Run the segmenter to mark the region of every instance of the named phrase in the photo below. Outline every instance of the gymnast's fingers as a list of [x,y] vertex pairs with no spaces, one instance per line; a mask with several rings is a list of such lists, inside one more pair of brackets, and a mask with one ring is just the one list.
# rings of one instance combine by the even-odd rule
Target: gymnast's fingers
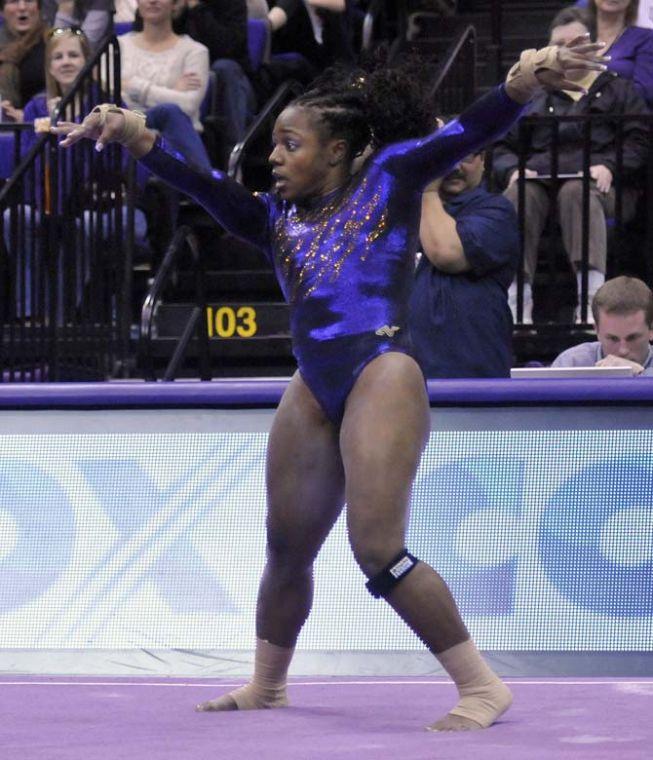
[[124,130],[125,122],[125,117],[119,110],[111,111],[106,113],[102,126],[101,133],[97,137],[97,141],[95,147],[96,152],[102,151],[107,144],[114,141],[119,141]]
[[66,137],[59,143],[63,147],[69,147],[77,142],[87,135],[83,125],[67,123],[61,123],[56,126],[50,128],[51,132],[58,135],[63,135]]

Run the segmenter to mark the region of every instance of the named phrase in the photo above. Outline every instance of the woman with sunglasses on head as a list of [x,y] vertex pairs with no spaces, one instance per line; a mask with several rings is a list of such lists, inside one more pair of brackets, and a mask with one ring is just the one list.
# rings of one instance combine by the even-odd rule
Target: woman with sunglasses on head
[[[419,226],[422,191],[431,180],[508,129],[540,86],[577,87],[565,77],[568,69],[603,68],[594,45],[584,38],[567,47],[524,52],[505,83],[488,93],[443,129],[429,133],[434,121],[412,73],[391,68],[327,78],[286,107],[275,122],[271,156],[275,190],[256,195],[219,172],[195,172],[171,155],[137,115],[106,105],[89,114],[82,124],[61,124],[56,130],[66,147],[85,137],[96,140],[98,150],[111,141],[121,142],[150,169],[197,199],[226,229],[258,246],[273,265],[290,306],[293,347],[299,368],[283,395],[269,436],[267,462],[267,561],[257,603],[255,671],[251,683],[197,707],[201,711],[275,708],[287,705],[286,676],[297,638],[313,602],[313,562],[346,502],[348,537],[372,596],[383,597],[439,660],[458,688],[460,700],[431,730],[471,730],[489,727],[511,704],[511,692],[486,664],[472,642],[444,580],[433,569],[410,554],[405,545],[410,491],[429,428],[429,408],[423,375],[410,353],[406,318]],[[353,171],[354,160],[372,142],[374,149],[358,171]]]
[[[22,210],[17,217],[16,241],[11,240],[11,221],[13,210],[8,206],[4,211],[4,232],[5,244],[9,253],[14,259],[16,270],[16,316],[29,318],[34,316],[44,292],[42,281],[44,269],[41,259],[41,249],[36,250],[33,232],[38,233],[40,213],[37,209],[43,202],[44,195],[45,167],[37,157],[33,174],[25,175]],[[39,132],[48,131],[50,124],[50,116],[58,101],[71,90],[73,83],[82,69],[90,53],[89,45],[83,33],[67,29],[50,29],[46,37],[43,73],[47,88],[27,101],[21,116],[21,121],[34,124],[34,130],[23,132],[21,142],[21,155],[26,155],[40,136]],[[68,194],[61,187],[60,201]],[[31,205],[36,200],[36,209]],[[24,301],[20,293],[24,291]],[[17,284],[22,281],[23,287]]]
[[[48,31],[45,52],[44,70],[46,86],[45,90],[34,97],[26,104],[24,111],[24,121],[30,122],[49,117],[59,101],[71,91],[73,84],[89,58],[91,53],[89,43],[85,35],[78,27],[73,28],[55,28]],[[28,143],[31,133],[27,133]],[[101,94],[98,89],[97,96]]]
[[44,86],[44,60],[45,44],[44,37],[47,27],[41,19],[39,0],[0,0],[0,11],[4,18],[4,25],[0,27],[0,105],[4,120],[19,122],[23,121],[23,108],[29,99],[42,90]]

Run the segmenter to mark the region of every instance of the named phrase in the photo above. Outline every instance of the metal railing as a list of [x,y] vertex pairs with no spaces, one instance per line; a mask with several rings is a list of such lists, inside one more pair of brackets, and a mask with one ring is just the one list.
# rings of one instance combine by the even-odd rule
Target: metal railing
[[[14,171],[0,191],[0,246],[2,265],[0,272],[2,349],[0,381],[101,379],[122,372],[128,363],[133,237],[134,163],[115,145],[98,154],[88,140],[65,150],[59,149],[57,138],[46,131],[36,133],[31,125],[2,125],[2,131],[14,134]],[[51,123],[79,120],[101,101],[120,102],[120,65],[117,38],[108,35],[80,72],[70,92],[57,103],[48,117]]]
[[[614,125],[614,213],[604,214],[608,240],[607,259],[607,277],[623,274],[635,274],[653,285],[653,214],[646,212],[644,218],[635,216],[636,209],[650,209],[653,205],[653,114],[611,114],[528,116],[519,121],[517,151],[518,161],[517,208],[522,244],[522,255],[517,276],[517,325],[523,324],[524,284],[524,241],[529,225],[526,196],[528,183],[535,182],[547,191],[546,245],[540,247],[540,253],[545,255],[548,283],[543,290],[556,288],[561,242],[557,233],[559,225],[560,189],[569,181],[581,183],[580,241],[580,260],[576,263],[581,276],[579,299],[579,319],[581,324],[588,323],[588,276],[590,260],[590,226],[592,222],[591,190],[593,183],[589,168],[600,159],[592,155],[593,132],[608,121]],[[540,154],[540,164],[546,154],[547,167],[545,171],[538,170],[538,177],[526,178],[526,170],[531,153],[532,135],[530,131],[536,126],[540,136],[550,129],[550,149]],[[579,138],[575,149],[583,154],[579,172],[570,172],[560,133],[564,129],[568,141],[571,128]],[[638,169],[626,165],[623,146],[636,129],[642,161]],[[493,158],[495,165],[500,159],[495,151]],[[568,331],[568,323],[557,325]],[[572,252],[567,250],[567,257],[571,258]]]
[[457,114],[469,106],[476,96],[477,87],[476,66],[476,31],[473,25],[466,25],[458,34],[449,47],[436,71],[430,91],[430,97],[437,101],[439,112],[443,114]]
[[206,314],[207,310],[203,261],[196,236],[188,226],[182,226],[176,230],[142,306],[140,324],[140,346],[141,362],[146,380],[155,381],[157,378],[153,353],[154,323],[157,309],[162,300],[165,289],[175,272],[181,256],[188,251],[191,255],[194,274],[195,301],[172,356],[164,372],[162,380],[167,381],[174,380],[184,360],[192,339],[196,337],[198,348],[199,370],[200,380],[211,380],[209,350],[209,339]]
[[257,115],[247,130],[242,140],[234,146],[229,158],[228,167],[229,176],[236,179],[240,179],[243,168],[243,162],[248,150],[252,147],[256,140],[261,137],[265,130],[270,130],[273,121],[285,106],[294,98],[301,94],[303,88],[301,84],[295,80],[288,80],[280,85]]
[[497,82],[501,81],[504,75],[502,58],[503,56],[503,4],[502,0],[491,0],[490,13],[491,37],[491,41],[486,50],[489,59],[492,63],[494,70],[494,77]]
[[429,11],[420,11],[401,17],[399,34],[392,44],[388,54],[388,65],[393,65],[407,52],[418,55],[424,60],[425,70],[430,72],[425,80],[425,91],[428,97],[436,102],[439,114],[457,114],[470,104],[476,96],[477,86],[477,36],[475,27],[470,24],[461,25],[460,20],[455,17],[444,17]]

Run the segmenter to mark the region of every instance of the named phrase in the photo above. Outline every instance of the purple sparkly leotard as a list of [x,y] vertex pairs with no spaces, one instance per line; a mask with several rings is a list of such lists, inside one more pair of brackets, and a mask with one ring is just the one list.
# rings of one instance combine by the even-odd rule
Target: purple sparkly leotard
[[519,116],[523,109],[499,86],[480,99],[460,117],[427,137],[386,146],[373,155],[347,186],[300,206],[267,193],[253,194],[220,172],[204,173],[193,170],[158,144],[142,160],[146,167],[202,204],[227,230],[259,247],[271,261],[289,306],[293,349],[300,373],[329,418],[337,424],[342,418],[346,399],[362,369],[375,357],[387,351],[411,351],[407,329],[407,305],[418,238],[422,190],[431,180],[446,173],[455,162],[498,138]]

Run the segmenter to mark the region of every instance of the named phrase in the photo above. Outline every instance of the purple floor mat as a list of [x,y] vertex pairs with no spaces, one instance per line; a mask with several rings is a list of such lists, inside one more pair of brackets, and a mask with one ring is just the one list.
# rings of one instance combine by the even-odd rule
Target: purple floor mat
[[282,710],[235,713],[194,713],[194,704],[228,690],[234,682],[212,680],[14,677],[0,677],[0,757],[4,760],[254,760],[470,760],[651,760],[653,756],[653,679],[508,679],[516,699],[511,710],[492,729],[461,734],[441,734],[424,731],[424,726],[446,712],[456,697],[452,684],[440,679],[337,679],[293,680],[289,690],[292,706]]

